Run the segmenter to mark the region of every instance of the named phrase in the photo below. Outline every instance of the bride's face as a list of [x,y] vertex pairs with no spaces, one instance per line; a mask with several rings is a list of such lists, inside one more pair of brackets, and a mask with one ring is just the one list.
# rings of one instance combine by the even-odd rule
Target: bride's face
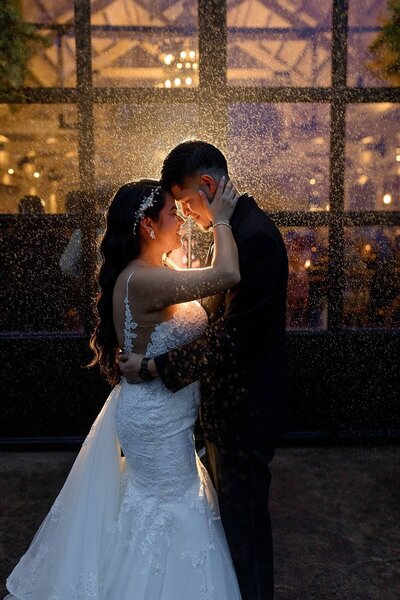
[[181,227],[185,220],[178,214],[175,200],[172,195],[168,194],[167,195],[164,206],[160,212],[158,220],[154,224],[153,228],[156,235],[156,239],[165,252],[169,252],[182,246],[181,233]]

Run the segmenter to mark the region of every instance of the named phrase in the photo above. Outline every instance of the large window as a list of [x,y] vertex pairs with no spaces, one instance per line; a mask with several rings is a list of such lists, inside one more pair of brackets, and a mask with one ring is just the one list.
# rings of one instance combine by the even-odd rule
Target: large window
[[[84,333],[89,331],[96,249],[104,209],[115,185],[139,177],[157,177],[165,152],[182,139],[199,136],[217,144],[227,153],[231,171],[240,188],[253,194],[282,230],[289,256],[288,329],[338,333],[345,328],[398,328],[399,318],[400,170],[399,91],[368,69],[369,47],[386,13],[385,0],[361,3],[351,0],[288,2],[217,0],[141,2],[137,0],[23,0],[22,7],[25,20],[34,24],[51,42],[34,56],[24,90],[2,92],[0,143],[0,212],[3,282],[17,282],[12,291],[14,310],[2,316],[1,331],[54,331]],[[202,256],[207,240],[193,230],[188,245],[188,263]],[[29,315],[35,306],[36,315],[29,325]],[[39,280],[42,295],[33,293]]]

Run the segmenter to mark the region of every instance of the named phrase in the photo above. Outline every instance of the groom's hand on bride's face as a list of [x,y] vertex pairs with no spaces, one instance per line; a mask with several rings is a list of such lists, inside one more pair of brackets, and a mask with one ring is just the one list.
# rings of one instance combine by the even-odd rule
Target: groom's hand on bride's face
[[142,383],[142,379],[139,377],[139,373],[142,360],[144,357],[144,355],[132,353],[126,354],[117,354],[117,362],[119,366],[120,371],[127,381],[129,383]]

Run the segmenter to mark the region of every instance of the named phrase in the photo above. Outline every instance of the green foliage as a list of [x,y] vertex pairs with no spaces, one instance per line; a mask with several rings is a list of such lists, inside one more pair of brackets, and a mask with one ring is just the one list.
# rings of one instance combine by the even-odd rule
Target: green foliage
[[26,78],[29,72],[29,62],[33,54],[41,47],[50,45],[49,39],[39,34],[34,26],[24,22],[22,16],[20,4],[18,0],[1,0],[0,5],[0,90],[19,87],[23,86]]
[[381,29],[374,41],[369,47],[369,49],[374,58],[367,66],[374,73],[396,86],[400,84],[400,0],[388,0],[388,9],[389,13],[388,18],[383,21]]

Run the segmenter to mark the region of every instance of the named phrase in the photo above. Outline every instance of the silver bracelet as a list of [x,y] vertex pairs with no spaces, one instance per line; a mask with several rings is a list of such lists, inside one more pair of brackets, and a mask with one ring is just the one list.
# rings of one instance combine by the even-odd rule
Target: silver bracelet
[[227,222],[219,221],[220,222],[216,222],[213,226],[213,229],[219,225],[223,225],[227,226],[231,229],[232,229],[231,225]]

